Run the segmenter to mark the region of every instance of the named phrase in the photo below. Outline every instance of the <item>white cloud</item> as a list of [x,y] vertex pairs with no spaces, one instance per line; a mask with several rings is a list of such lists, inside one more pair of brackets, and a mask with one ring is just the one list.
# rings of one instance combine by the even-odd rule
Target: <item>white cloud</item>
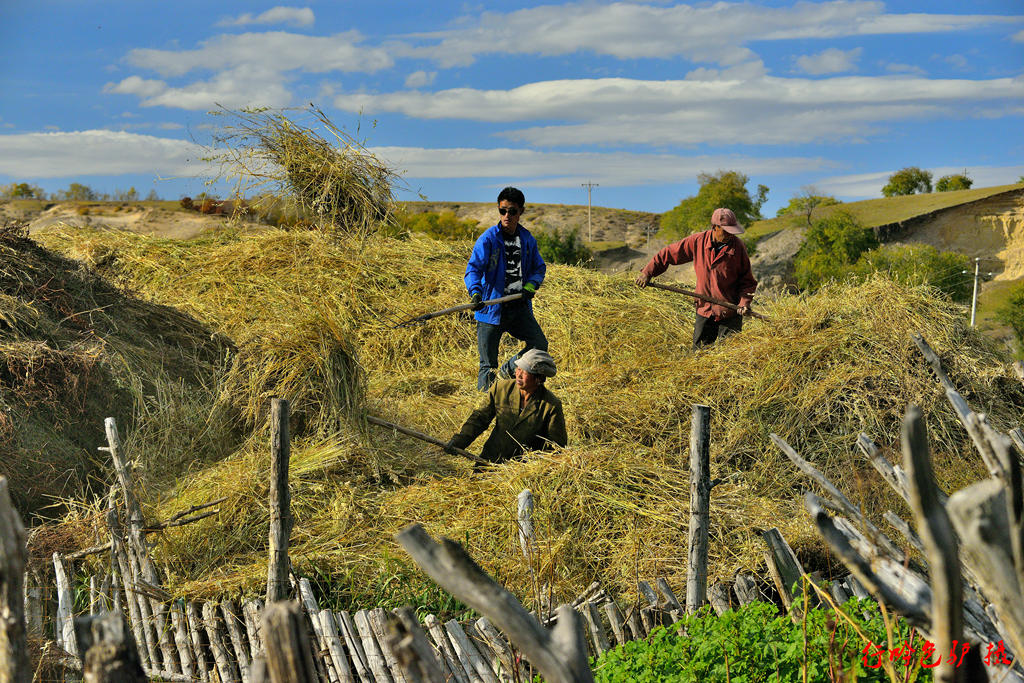
[[484,12],[477,18],[461,20],[451,30],[413,35],[410,39],[439,41],[412,49],[411,54],[435,59],[444,66],[467,65],[480,55],[497,53],[516,54],[562,55],[585,51],[626,59],[686,57],[694,61],[730,66],[756,58],[746,45],[760,40],[815,39],[882,34],[950,32],[983,25],[1020,21],[1022,17],[987,15],[885,14],[885,3],[865,0],[835,0],[831,2],[798,2],[789,7],[763,7],[748,3],[718,2],[694,6],[682,4],[667,7],[627,2],[600,4],[587,0],[563,5],[546,5],[504,13]]
[[964,55],[958,54],[953,54],[944,58],[944,61],[957,69],[964,70],[969,66],[969,61]]
[[830,48],[813,55],[803,55],[796,58],[796,66],[800,71],[813,75],[818,75],[838,73],[846,71],[852,71],[856,69],[856,62],[862,52],[862,48],[856,48],[846,51],[835,48]]
[[427,72],[422,70],[418,70],[408,75],[404,84],[406,88],[418,88],[432,84],[435,79],[437,74],[435,71]]
[[961,115],[980,115],[1000,102],[1024,97],[1024,79],[963,80],[896,77],[841,77],[816,80],[763,77],[748,81],[646,81],[618,78],[545,81],[506,90],[449,89],[430,93],[408,91],[386,94],[345,94],[334,99],[335,106],[347,111],[398,112],[415,118],[434,119],[443,118],[512,123],[535,121],[564,121],[505,132],[509,138],[541,146],[630,143],[657,144],[776,144],[855,139],[868,133],[880,122],[956,112]]
[[892,73],[913,74],[911,75],[924,76],[927,72],[919,66],[901,63],[890,63],[884,65],[886,70]]
[[800,173],[832,167],[832,163],[819,158],[762,158],[736,155],[700,156],[686,156],[671,154],[645,154],[621,152],[588,152],[584,153],[548,152],[524,149],[504,148],[493,149],[459,148],[434,149],[410,147],[382,147],[370,150],[410,178],[519,178],[535,187],[576,187],[589,180],[608,186],[650,185],[690,181],[700,172],[731,168],[742,168],[746,173],[764,176]]
[[255,16],[250,13],[245,13],[235,18],[228,17],[221,20],[215,25],[220,26],[241,26],[254,24],[275,25],[290,25],[299,27],[312,26],[314,22],[314,14],[311,8],[297,8],[278,6]]
[[124,94],[132,94],[141,97],[151,97],[166,91],[167,85],[163,80],[146,79],[136,76],[130,76],[117,83],[108,83],[103,87],[103,92],[107,93]]
[[152,70],[164,77],[178,77],[198,69],[218,71],[246,66],[259,69],[269,73],[283,73],[296,70],[314,73],[324,73],[333,71],[352,72],[373,72],[393,66],[393,60],[385,49],[377,47],[361,47],[362,37],[358,31],[350,31],[326,37],[310,36],[278,31],[222,35],[203,42],[194,50],[180,50],[136,49],[129,52],[126,59],[133,66]]
[[149,173],[165,175],[193,175],[206,172],[205,165],[200,159],[207,154],[204,148],[188,141],[106,130],[86,130],[88,131],[0,135],[0,174],[23,178],[38,178],[135,173]]
[[145,107],[162,106],[192,110],[209,110],[219,105],[229,108],[252,106],[284,107],[291,103],[291,94],[277,73],[262,70],[258,65],[237,67],[217,73],[209,80],[197,81],[181,87],[172,87],[163,81],[142,79],[132,76],[115,85],[109,83],[104,92],[137,95],[142,98],[140,104]]

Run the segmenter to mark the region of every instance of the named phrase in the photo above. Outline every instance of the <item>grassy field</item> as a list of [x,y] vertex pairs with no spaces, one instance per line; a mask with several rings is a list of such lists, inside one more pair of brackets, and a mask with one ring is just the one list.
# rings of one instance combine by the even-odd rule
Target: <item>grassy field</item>
[[[945,192],[938,192],[858,201],[824,207],[815,211],[812,217],[817,218],[826,216],[837,210],[847,211],[866,227],[873,227],[906,220],[920,215],[974,201],[984,199],[990,196],[1021,187],[1019,184]],[[805,217],[801,215],[789,215],[781,217],[759,221],[750,226],[748,232],[753,238],[787,228],[806,225]]]
[[[293,561],[299,572],[314,577],[324,599],[343,607],[412,603],[443,611],[453,606],[414,568],[392,539],[395,532],[413,520],[463,543],[482,566],[523,597],[531,595],[531,569],[554,586],[556,599],[567,599],[598,577],[614,591],[631,596],[637,576],[663,575],[681,586],[685,572],[685,518],[689,488],[685,451],[692,404],[712,406],[712,477],[726,479],[712,494],[711,577],[727,578],[738,569],[762,571],[760,529],[778,526],[809,569],[834,570],[795,495],[807,484],[768,440],[769,432],[781,435],[876,517],[887,508],[903,509],[851,447],[859,431],[871,433],[890,457],[896,457],[899,421],[908,402],[921,405],[927,415],[939,480],[950,491],[984,475],[983,468],[908,335],[919,329],[941,355],[951,377],[999,429],[1019,420],[1024,394],[995,345],[967,326],[964,310],[926,289],[907,289],[882,280],[762,303],[773,323],[752,321],[741,334],[695,357],[688,348],[692,307],[674,294],[636,290],[629,278],[552,265],[534,305],[560,369],[550,386],[566,407],[570,447],[480,472],[424,444],[366,425],[359,417],[368,412],[445,439],[458,428],[475,400],[476,344],[471,319],[452,315],[415,328],[393,328],[394,320],[466,300],[461,278],[470,243],[441,243],[421,238],[332,241],[305,232],[220,233],[185,242],[155,239],[123,232],[51,228],[38,234],[45,245],[89,264],[115,283],[177,306],[237,344],[232,366],[206,389],[192,392],[189,404],[153,398],[147,416],[147,438],[133,439],[133,457],[152,464],[169,460],[177,465],[145,472],[148,514],[155,518],[225,495],[220,516],[161,535],[157,552],[171,571],[171,591],[192,596],[258,592],[265,582],[267,467],[266,404],[271,395],[293,401]],[[540,550],[531,568],[516,549],[515,498],[524,487],[535,492]],[[189,460],[189,445],[172,440],[182,424],[218,443],[227,427],[242,431],[242,441],[224,456]],[[229,426],[210,419],[225,399],[237,419]]]

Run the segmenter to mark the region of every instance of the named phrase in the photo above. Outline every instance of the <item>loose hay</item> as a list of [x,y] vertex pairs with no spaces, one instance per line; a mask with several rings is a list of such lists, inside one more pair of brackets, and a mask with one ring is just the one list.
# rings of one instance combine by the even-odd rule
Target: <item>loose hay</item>
[[[457,429],[475,399],[476,338],[469,316],[446,316],[419,327],[394,329],[389,322],[465,300],[462,275],[470,244],[376,238],[357,244],[332,242],[310,233],[225,234],[186,243],[83,230],[44,232],[46,243],[81,257],[115,251],[103,272],[159,301],[171,301],[236,341],[254,364],[242,374],[255,380],[230,385],[251,420],[273,386],[307,414],[306,428],[292,445],[292,498],[296,520],[291,555],[299,570],[318,576],[322,592],[342,606],[363,607],[386,600],[427,601],[430,585],[393,542],[393,534],[410,520],[465,543],[477,561],[521,595],[530,595],[533,580],[517,546],[514,518],[515,496],[527,486],[536,495],[539,547],[533,570],[552,581],[558,599],[569,598],[595,578],[628,595],[637,579],[661,575],[681,587],[685,573],[690,406],[699,402],[712,408],[712,477],[729,479],[712,491],[711,575],[721,579],[761,563],[759,529],[778,526],[810,568],[830,568],[828,557],[799,504],[798,493],[809,484],[767,440],[777,432],[863,506],[878,523],[882,510],[902,508],[853,449],[855,436],[865,430],[894,458],[903,409],[916,402],[926,413],[939,481],[950,490],[983,476],[985,471],[908,334],[920,330],[941,355],[948,373],[972,405],[1004,429],[1021,421],[1024,393],[994,345],[967,325],[963,309],[929,289],[901,287],[879,277],[853,287],[834,284],[813,295],[781,298],[763,307],[774,322],[748,321],[743,332],[695,356],[690,350],[692,306],[674,294],[637,290],[628,279],[552,265],[534,306],[560,370],[549,386],[565,405],[571,446],[472,475],[470,465],[423,444],[350,420],[359,407],[443,438]],[[159,550],[174,572],[173,590],[192,596],[235,590],[259,592],[266,577],[268,447],[259,434],[232,455],[153,495],[161,515],[226,494],[221,516],[165,533]]]
[[49,505],[58,504],[49,514],[59,514],[60,499],[84,494],[89,476],[103,472],[96,448],[104,442],[102,420],[111,415],[128,427],[135,406],[153,391],[160,376],[171,376],[190,385],[212,374],[212,365],[229,351],[230,345],[187,316],[168,306],[142,302],[116,289],[80,264],[44,249],[29,239],[22,226],[9,224],[0,229],[0,472],[9,478],[16,508],[32,520]]
[[301,125],[281,111],[262,109],[225,110],[217,113],[228,116],[232,121],[216,138],[217,152],[212,160],[220,163],[224,176],[237,178],[237,196],[259,196],[269,192],[272,197],[293,199],[315,219],[317,227],[328,232],[339,231],[346,234],[366,234],[377,231],[392,222],[395,208],[392,187],[399,176],[368,150],[351,134],[335,126],[321,110],[311,106],[308,112],[332,139],[325,139],[314,129]]

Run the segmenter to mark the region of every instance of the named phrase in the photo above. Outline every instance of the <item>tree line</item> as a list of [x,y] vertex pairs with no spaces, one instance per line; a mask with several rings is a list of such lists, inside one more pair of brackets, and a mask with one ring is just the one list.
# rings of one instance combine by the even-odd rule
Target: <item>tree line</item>
[[127,189],[116,189],[112,192],[99,192],[87,185],[75,182],[69,184],[67,188],[50,193],[46,192],[42,187],[25,182],[11,183],[0,186],[0,199],[32,199],[56,201],[157,201],[161,200],[155,189],[151,189],[145,197],[141,196],[134,186]]

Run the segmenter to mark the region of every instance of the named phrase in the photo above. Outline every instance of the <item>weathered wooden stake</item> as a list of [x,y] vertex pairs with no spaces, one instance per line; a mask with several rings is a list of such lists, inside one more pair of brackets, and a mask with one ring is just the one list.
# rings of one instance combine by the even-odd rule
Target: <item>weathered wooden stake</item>
[[58,600],[57,621],[58,644],[67,652],[77,658],[79,654],[74,631],[73,612],[73,600],[69,580],[60,553],[53,552],[53,562]]
[[345,610],[334,614],[340,632],[350,653],[353,666],[362,683],[374,683],[374,678],[369,666],[368,661],[360,636],[350,615]]
[[535,542],[532,518],[534,506],[534,498],[530,489],[524,489],[518,496],[517,500],[518,504],[518,515],[517,515],[520,545],[524,556],[528,562],[532,562],[535,546]]
[[769,570],[785,606],[788,610],[794,599],[792,591],[794,585],[800,581],[800,577],[805,573],[794,553],[777,528],[771,528],[761,533],[769,549],[765,556]]
[[263,635],[266,658],[266,672],[269,683],[319,683],[312,657],[312,650],[304,617],[297,603],[279,601],[267,605],[263,613],[261,630]]
[[271,413],[271,466],[269,502],[270,506],[269,559],[266,604],[287,599],[289,585],[288,580],[289,565],[288,554],[289,538],[293,523],[290,507],[290,496],[288,480],[288,473],[290,454],[289,419],[289,402],[277,397],[272,400]]
[[690,513],[688,535],[688,567],[686,591],[686,610],[689,615],[696,612],[705,600],[707,585],[708,534],[711,484],[710,479],[710,406],[694,405],[692,409],[690,444]]
[[396,656],[404,677],[412,683],[419,680],[427,683],[446,680],[434,652],[413,610],[407,606],[395,610],[394,617],[388,619],[388,644]]
[[221,611],[229,638],[231,646],[243,683],[249,683],[249,668],[251,661],[249,655],[249,647],[242,632],[243,621],[233,600],[225,599],[220,605]]
[[215,604],[211,602],[205,602],[202,609],[203,621],[219,675],[221,683],[238,683],[239,679],[228,653],[228,649],[224,641],[223,627]]
[[[908,474],[910,501],[917,523],[918,533],[926,550],[932,589],[932,626],[930,635],[938,652],[944,652],[953,647],[954,641],[963,641],[962,588],[957,538],[946,510],[936,495],[937,486],[932,469],[923,417],[919,408],[912,405],[907,408],[903,421],[901,436],[905,470]],[[943,659],[933,671],[934,680],[940,683],[953,683],[957,678],[957,672],[952,664]]]
[[620,611],[614,601],[610,600],[604,604],[603,607],[605,613],[608,618],[611,628],[618,644],[621,645],[629,640],[625,628],[624,620]]
[[579,615],[566,604],[557,611],[557,625],[549,632],[523,608],[517,599],[480,569],[457,543],[444,538],[439,545],[417,524],[412,524],[396,535],[397,539],[421,569],[443,588],[489,618],[527,658],[545,678],[553,683],[584,683],[594,680],[587,659],[587,651]]
[[330,609],[323,609],[316,617],[319,621],[328,651],[336,671],[342,683],[354,683],[355,679],[349,666],[333,614]]
[[75,619],[75,628],[78,642],[83,652],[83,683],[145,683],[148,679],[143,669],[136,644],[122,614],[110,612],[100,612],[99,614]]
[[28,683],[33,679],[28,657],[25,612],[25,596],[24,592],[26,560],[26,532],[20,517],[11,502],[7,478],[0,476],[0,683]]
[[491,668],[484,660],[477,649],[466,635],[460,624],[453,619],[445,623],[445,629],[460,660],[467,671],[474,673],[477,678],[485,683],[498,683]]
[[424,624],[434,643],[435,648],[439,651],[453,676],[458,683],[469,683],[469,679],[458,658],[443,626],[436,616],[429,613],[424,619]]
[[741,573],[736,575],[734,579],[734,590],[741,606],[744,606],[753,602],[760,600],[760,595],[756,585],[755,579],[750,575]]
[[369,668],[375,680],[384,683],[392,683],[393,679],[388,669],[383,653],[370,624],[365,610],[359,610],[353,614],[353,621],[360,638]]
[[198,673],[202,681],[207,681],[211,679],[213,666],[207,656],[208,649],[205,645],[203,635],[205,631],[199,606],[194,602],[189,601],[185,606],[185,614],[189,629],[189,633]]

